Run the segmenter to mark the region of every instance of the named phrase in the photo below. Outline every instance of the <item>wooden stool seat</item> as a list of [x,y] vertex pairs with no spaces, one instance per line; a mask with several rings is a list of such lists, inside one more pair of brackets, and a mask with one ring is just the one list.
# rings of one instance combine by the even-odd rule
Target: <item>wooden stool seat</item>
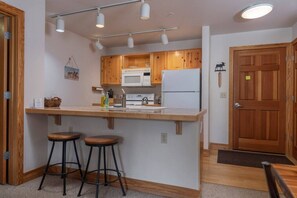
[[88,145],[94,145],[92,146],[101,145],[106,145],[117,144],[119,140],[119,137],[117,136],[106,135],[102,135],[100,136],[86,137],[85,139],[85,143]]
[[59,141],[72,140],[79,139],[81,134],[76,132],[55,132],[57,133],[52,133],[48,134],[48,139],[52,141]]

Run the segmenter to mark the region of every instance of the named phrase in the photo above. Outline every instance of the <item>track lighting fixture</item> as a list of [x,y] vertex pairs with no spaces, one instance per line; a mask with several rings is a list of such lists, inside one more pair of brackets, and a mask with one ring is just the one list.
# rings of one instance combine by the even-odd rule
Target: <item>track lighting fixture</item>
[[[166,31],[178,30],[178,27],[172,27],[170,28],[166,28],[150,30],[134,32],[126,33],[117,34],[97,36],[97,35],[92,36],[91,40],[92,39],[98,39],[98,43],[99,41],[99,39],[111,38],[116,37],[129,36],[127,42],[127,44],[129,48],[133,48],[134,46],[134,40],[132,36],[132,35],[139,34],[153,33],[158,32],[164,32],[161,35],[161,40],[164,45],[168,44],[168,37],[166,33]],[[103,49],[103,46],[102,47]]]
[[105,5],[98,7],[99,6],[96,7],[69,12],[61,13],[48,16],[52,18],[57,18],[56,21],[56,27],[57,25],[56,31],[60,32],[64,32],[64,20],[60,17],[65,16],[67,16],[76,14],[94,11],[97,11],[97,15],[96,22],[97,20],[96,26],[103,29],[104,25],[105,18],[103,13],[101,13],[102,9],[110,8],[119,6],[126,5],[130,4],[137,3],[141,2],[141,14],[140,18],[143,20],[146,20],[150,18],[150,6],[149,4],[144,2],[144,0],[130,0],[124,2]]
[[104,28],[105,20],[104,14],[100,12],[100,8],[98,8],[97,13],[97,20],[96,27],[100,28]]
[[100,50],[104,49],[103,48],[103,45],[101,44],[99,39],[98,39],[95,44],[97,49]]
[[163,30],[163,33],[161,35],[161,40],[164,45],[167,45],[168,43],[168,37],[166,33],[165,34],[165,30]]
[[62,17],[60,16],[59,15],[56,19],[56,31],[59,32],[64,32],[64,26],[65,28],[64,24],[64,21]]
[[141,9],[141,14],[140,18],[143,20],[148,20],[150,17],[150,6],[149,4],[144,2],[144,0],[140,1],[142,2]]
[[129,34],[128,43],[128,48],[134,48],[134,41],[131,33]]

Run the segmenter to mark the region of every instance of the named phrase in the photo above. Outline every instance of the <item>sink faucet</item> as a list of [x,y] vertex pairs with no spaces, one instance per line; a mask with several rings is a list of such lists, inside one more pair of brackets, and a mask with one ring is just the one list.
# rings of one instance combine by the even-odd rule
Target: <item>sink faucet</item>
[[143,97],[142,100],[142,105],[144,105],[148,104],[148,98],[147,97]]

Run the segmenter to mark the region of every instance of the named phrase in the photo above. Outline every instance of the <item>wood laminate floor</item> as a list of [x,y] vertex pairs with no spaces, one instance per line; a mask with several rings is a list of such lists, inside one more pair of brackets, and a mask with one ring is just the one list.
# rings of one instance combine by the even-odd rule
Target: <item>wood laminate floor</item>
[[258,168],[254,168],[239,166],[225,164],[221,164],[217,163],[217,159],[218,151],[217,149],[210,149],[210,156],[206,157],[202,155],[202,182],[225,185],[230,186],[249,189],[257,190],[268,191],[265,177],[263,169]]

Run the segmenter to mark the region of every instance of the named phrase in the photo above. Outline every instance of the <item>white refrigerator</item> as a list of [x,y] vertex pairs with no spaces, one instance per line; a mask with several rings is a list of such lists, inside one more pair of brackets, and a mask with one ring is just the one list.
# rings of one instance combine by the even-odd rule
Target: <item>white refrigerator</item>
[[200,69],[187,69],[183,70],[162,70],[162,85],[161,90],[162,106],[169,108],[191,108],[200,109]]

